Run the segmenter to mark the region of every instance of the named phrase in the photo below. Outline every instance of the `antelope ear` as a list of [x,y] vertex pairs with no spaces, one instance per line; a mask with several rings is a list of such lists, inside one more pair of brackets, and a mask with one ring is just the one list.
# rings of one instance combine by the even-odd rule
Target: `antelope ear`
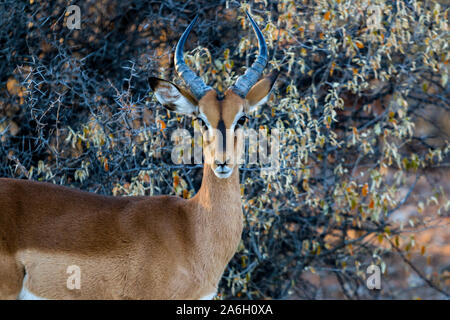
[[198,101],[193,97],[191,93],[184,89],[180,88],[174,84],[168,81],[154,77],[150,77],[148,81],[151,88],[154,92],[157,99],[164,107],[171,111],[189,115],[193,115],[197,113],[198,109]]
[[279,71],[272,71],[272,72],[259,81],[251,88],[246,97],[247,104],[248,108],[247,112],[251,112],[255,110],[259,106],[267,102],[269,98],[274,84],[279,74]]

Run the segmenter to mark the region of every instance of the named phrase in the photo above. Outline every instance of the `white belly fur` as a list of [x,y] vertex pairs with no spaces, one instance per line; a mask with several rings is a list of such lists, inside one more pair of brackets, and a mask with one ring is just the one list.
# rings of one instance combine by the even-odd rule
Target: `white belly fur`
[[216,295],[215,291],[214,293],[209,294],[200,298],[199,300],[212,300]]
[[35,295],[28,290],[25,285],[27,281],[28,277],[27,273],[24,278],[22,287],[21,291],[18,296],[18,300],[46,300],[46,299]]
[[[18,296],[18,300],[48,300],[46,299],[35,295],[28,290],[25,285],[27,281],[28,277],[27,273],[24,278],[22,287],[21,291]],[[202,297],[200,300],[212,300],[216,295],[216,293],[215,292],[208,295]]]

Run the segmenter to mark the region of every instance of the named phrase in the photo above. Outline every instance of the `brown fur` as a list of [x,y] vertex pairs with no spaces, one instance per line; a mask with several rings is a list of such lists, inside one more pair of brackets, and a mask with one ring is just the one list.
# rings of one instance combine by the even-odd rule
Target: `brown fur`
[[[55,185],[24,180],[0,179],[0,299],[15,299],[20,291],[25,271],[29,278],[26,286],[36,296],[51,299],[197,299],[215,292],[224,269],[236,250],[242,233],[242,216],[237,169],[229,179],[218,179],[209,167],[205,166],[202,186],[196,196],[189,200],[168,196],[146,197],[108,197]],[[66,285],[69,276],[66,272],[69,265],[78,265],[81,269],[81,289],[69,290]]]

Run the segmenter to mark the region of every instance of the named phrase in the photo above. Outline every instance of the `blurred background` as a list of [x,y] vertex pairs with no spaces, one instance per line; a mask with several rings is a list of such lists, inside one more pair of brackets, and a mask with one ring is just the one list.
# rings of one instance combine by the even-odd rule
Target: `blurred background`
[[[225,271],[219,290],[221,299],[441,299],[450,297],[450,176],[449,161],[450,115],[448,73],[449,50],[448,1],[331,0],[170,1],[71,1],[7,1],[0,2],[0,176],[51,182],[102,194],[122,196],[172,194],[190,199],[200,187],[202,165],[176,165],[171,162],[171,132],[180,127],[193,131],[193,119],[168,112],[158,104],[146,80],[151,75],[183,84],[174,72],[173,55],[177,40],[196,13],[201,15],[185,46],[186,62],[210,85],[221,91],[229,87],[253,61],[257,53],[257,42],[244,13],[248,8],[262,30],[269,48],[270,68],[281,70],[273,96],[248,123],[250,128],[279,129],[287,133],[281,144],[281,171],[273,175],[262,175],[259,165],[243,165],[240,176],[245,225],[242,241],[235,256]],[[375,264],[381,271],[381,290],[369,290],[367,268]],[[70,5],[79,5],[81,21],[80,29],[69,29],[66,23],[71,14],[66,10]]]

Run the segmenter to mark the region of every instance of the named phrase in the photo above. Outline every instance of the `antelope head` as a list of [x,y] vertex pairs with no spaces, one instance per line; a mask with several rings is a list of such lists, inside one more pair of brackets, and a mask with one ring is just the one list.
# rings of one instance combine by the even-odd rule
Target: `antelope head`
[[249,114],[268,100],[274,83],[279,72],[274,72],[259,80],[268,60],[267,46],[262,33],[250,14],[246,12],[258,39],[259,53],[253,64],[242,76],[237,79],[236,83],[222,94],[210,87],[186,65],[183,56],[183,48],[190,31],[197,20],[198,16],[191,22],[180,38],[177,45],[174,59],[176,70],[185,83],[189,90],[180,87],[168,81],[153,77],[149,78],[149,83],[158,101],[169,110],[195,117],[202,129],[203,134],[204,158],[205,162],[209,164],[217,177],[222,178],[230,177],[237,163],[235,155],[239,153],[236,131],[244,125]]

